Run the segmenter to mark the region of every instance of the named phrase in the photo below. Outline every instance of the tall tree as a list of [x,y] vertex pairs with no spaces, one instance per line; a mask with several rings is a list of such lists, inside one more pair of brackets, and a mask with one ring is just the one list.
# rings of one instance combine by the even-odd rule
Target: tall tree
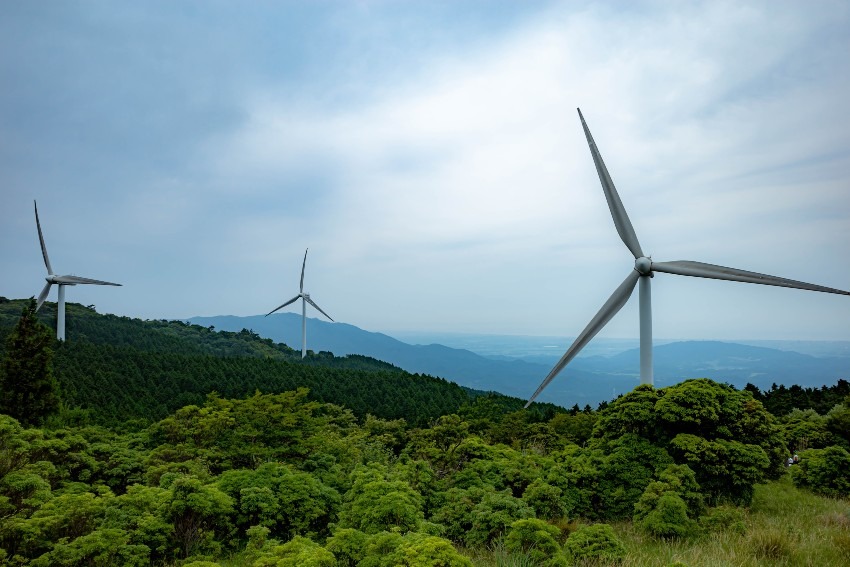
[[58,383],[53,375],[52,364],[53,352],[51,348],[52,336],[50,329],[36,318],[36,300],[31,298],[29,304],[25,306],[18,322],[7,338],[5,355],[0,376],[0,412],[10,415],[25,425],[40,425],[48,416],[57,412],[59,407]]

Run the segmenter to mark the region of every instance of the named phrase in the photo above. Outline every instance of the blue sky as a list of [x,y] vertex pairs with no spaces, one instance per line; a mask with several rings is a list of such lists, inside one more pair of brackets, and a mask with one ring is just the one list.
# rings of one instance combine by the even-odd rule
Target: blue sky
[[[18,298],[38,294],[45,277],[31,205],[36,198],[54,270],[123,283],[121,288],[82,286],[68,289],[68,301],[96,305],[99,311],[146,318],[263,314],[297,293],[301,259],[309,246],[305,289],[334,319],[376,331],[402,330],[572,336],[578,334],[634,264],[614,229],[575,110],[581,106],[645,250],[658,260],[697,260],[850,289],[850,58],[850,6],[845,2],[635,2],[509,2],[461,1],[446,2],[4,2],[0,11],[0,295]],[[660,338],[850,339],[850,297],[659,274],[653,281],[654,334]],[[636,294],[601,336],[638,336]]]

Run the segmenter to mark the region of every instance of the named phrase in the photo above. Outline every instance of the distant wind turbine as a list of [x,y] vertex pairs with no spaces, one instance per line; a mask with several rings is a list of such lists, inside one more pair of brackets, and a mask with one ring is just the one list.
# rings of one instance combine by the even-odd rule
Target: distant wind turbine
[[300,298],[302,299],[302,360],[306,355],[306,303],[310,304],[331,321],[335,321],[328,315],[311,299],[309,294],[303,292],[304,284],[304,274],[308,249],[307,249],[303,260],[300,283],[300,291],[298,295],[266,314],[267,316],[293,303]]
[[616,229],[621,239],[635,258],[635,265],[626,278],[614,292],[572,344],[530,398],[525,407],[529,406],[535,399],[597,333],[607,324],[629,299],[637,282],[640,281],[639,298],[640,330],[640,374],[641,384],[653,384],[651,301],[650,280],[656,272],[784,287],[846,295],[850,292],[749,271],[692,261],[655,262],[643,253],[632,225],[579,108],[579,115]]
[[70,275],[59,276],[55,275],[51,266],[47,252],[38,215],[37,204],[34,200],[35,215],[42,254],[48,274],[46,278],[47,282],[38,297],[36,311],[41,307],[48,295],[53,284],[58,284],[57,339],[61,341],[65,341],[65,286],[83,284],[121,286],[121,284],[114,283]]

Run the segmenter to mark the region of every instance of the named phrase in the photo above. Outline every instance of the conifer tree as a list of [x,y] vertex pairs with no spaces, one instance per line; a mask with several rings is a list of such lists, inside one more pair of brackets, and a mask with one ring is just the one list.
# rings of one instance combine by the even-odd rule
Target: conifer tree
[[53,352],[51,348],[52,336],[50,329],[36,318],[36,300],[31,298],[29,303],[24,308],[18,322],[7,338],[5,355],[0,376],[0,411],[15,418],[24,425],[30,426],[39,425],[50,415],[56,413],[59,408],[58,383],[53,375],[52,364]]

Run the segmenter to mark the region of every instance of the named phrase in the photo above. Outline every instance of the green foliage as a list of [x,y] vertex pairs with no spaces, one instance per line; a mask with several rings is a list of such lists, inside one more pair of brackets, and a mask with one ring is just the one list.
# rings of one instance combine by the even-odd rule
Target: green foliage
[[487,491],[479,502],[475,506],[470,513],[471,526],[469,530],[463,537],[463,541],[469,546],[484,546],[489,544],[508,530],[511,525],[517,520],[533,517],[534,511],[523,501],[513,496],[508,489],[501,492]]
[[688,434],[680,434],[670,443],[671,451],[679,462],[684,462],[696,472],[699,484],[708,494],[712,502],[727,500],[734,504],[748,505],[752,498],[754,485],[765,480],[765,472],[770,466],[770,460],[760,446],[722,439],[714,441]]
[[326,486],[310,474],[295,470],[287,464],[273,462],[262,465],[253,471],[244,469],[227,471],[221,474],[216,483],[219,488],[233,499],[236,512],[236,529],[243,530],[255,525],[268,527],[274,536],[287,539],[296,535],[313,535],[322,534],[326,526],[334,517],[340,501],[337,491]]
[[796,408],[786,415],[779,418],[779,424],[791,450],[796,451],[808,448],[822,448],[836,444],[838,438],[829,430],[827,417],[820,415],[813,409],[800,410]]
[[580,527],[570,535],[564,545],[564,551],[568,558],[574,562],[599,560],[613,562],[621,561],[626,555],[626,550],[622,542],[616,535],[609,524],[594,524]]
[[618,439],[602,444],[598,468],[600,476],[597,487],[598,502],[595,506],[595,516],[599,518],[612,519],[623,519],[631,516],[635,505],[647,484],[651,481],[657,472],[673,462],[666,450],[635,434],[626,434]]
[[326,549],[333,553],[336,559],[337,563],[340,567],[355,567],[365,556],[367,543],[369,536],[363,532],[352,528],[341,528],[336,530],[332,536],[327,540]]
[[442,538],[419,533],[411,532],[402,537],[395,549],[383,556],[378,564],[382,567],[472,567],[472,562],[457,551],[450,542]]
[[566,513],[566,506],[562,498],[563,492],[560,488],[547,483],[543,479],[537,478],[527,487],[522,496],[522,498],[535,512],[536,517],[546,519],[554,519],[563,517]]
[[566,564],[560,553],[561,549],[558,543],[560,532],[558,528],[538,519],[523,519],[515,522],[511,525],[504,541],[505,548],[510,552],[527,554],[536,565],[555,565]]
[[68,543],[59,542],[48,552],[34,559],[28,565],[36,567],[110,567],[117,565],[128,567],[143,567],[149,564],[149,548],[144,545],[134,545],[129,543],[130,535],[122,530],[106,528],[94,531],[74,539]]
[[261,553],[257,560],[253,563],[253,567],[334,567],[336,562],[333,554],[309,539],[297,536],[290,541],[282,545],[273,547],[270,551]]
[[677,493],[672,491],[663,491],[657,496],[650,491],[654,490],[650,484],[644,496],[650,496],[655,501],[650,503],[648,498],[639,502],[640,509],[647,511],[634,521],[637,528],[652,536],[662,538],[685,537],[693,531],[692,524],[687,515],[687,505]]
[[850,395],[850,382],[844,379],[839,379],[835,385],[818,388],[804,388],[798,385],[787,386],[774,384],[770,389],[762,392],[752,384],[748,384],[745,389],[753,393],[755,399],[759,400],[771,414],[778,417],[787,415],[795,409],[802,410],[812,409],[819,414],[823,415],[830,411],[835,405],[841,403],[843,399]]
[[827,428],[840,443],[844,448],[850,450],[850,395],[848,395],[842,403],[838,404],[829,411],[826,417],[826,424]]
[[183,557],[187,557],[197,552],[216,552],[220,550],[218,542],[226,539],[230,532],[229,516],[233,510],[233,499],[213,485],[204,485],[199,479],[189,476],[181,476],[174,479],[169,488],[171,493],[167,503],[168,514],[174,530],[174,536]]
[[740,534],[746,533],[746,515],[744,510],[740,508],[731,506],[723,505],[708,510],[707,513],[699,518],[699,523],[702,529],[710,533],[725,531]]
[[360,467],[353,472],[354,482],[352,488],[346,493],[339,517],[339,527],[355,528],[368,534],[372,534],[393,529],[403,532],[414,531],[424,519],[422,508],[422,497],[405,481],[387,477],[386,471],[380,467]]
[[643,438],[655,446],[665,449],[677,464],[686,464],[691,468],[708,501],[714,503],[725,500],[745,504],[750,500],[756,483],[779,477],[782,473],[782,459],[786,449],[781,432],[773,419],[749,391],[736,391],[730,386],[719,384],[706,379],[697,379],[659,390],[643,385],[611,404],[601,413],[593,436],[604,442],[619,439],[629,433]]
[[54,377],[52,364],[53,354],[51,347],[53,341],[51,330],[36,318],[36,301],[31,299],[23,309],[19,320],[6,339],[6,346],[0,373],[0,412],[13,417],[25,425],[39,425],[59,410],[58,383]]
[[[149,427],[136,421],[110,427],[88,425],[85,412],[48,421],[42,429],[27,428],[7,416],[0,416],[0,554],[0,562],[68,565],[97,563],[170,565],[198,559],[236,565],[330,564],[369,567],[389,565],[469,565],[450,542],[464,545],[475,562],[531,565],[617,561],[616,539],[574,530],[569,555],[558,552],[558,540],[582,521],[634,516],[634,526],[618,523],[616,527],[649,543],[690,529],[708,501],[746,499],[747,489],[774,476],[773,454],[785,444],[773,420],[750,395],[703,379],[659,390],[643,387],[597,411],[553,411],[540,407],[524,414],[512,399],[481,395],[460,409],[449,394],[430,405],[455,407],[443,416],[405,408],[388,401],[381,412],[354,411],[322,401],[324,394],[301,389],[263,395],[251,388],[241,400],[229,398],[244,386],[248,370],[280,369],[296,383],[309,383],[314,375],[335,383],[342,399],[354,399],[373,386],[392,388],[379,374],[395,375],[414,384],[418,379],[387,368],[357,369],[364,382],[350,381],[332,356],[320,354],[303,364],[246,333],[231,337],[181,324],[155,322],[161,336],[142,345],[138,340],[152,329],[144,322],[121,322],[111,329],[138,327],[118,349],[93,326],[91,337],[69,346],[86,354],[77,360],[61,348],[62,371],[78,377],[96,370],[69,394],[91,396],[94,391],[115,408],[152,387],[135,378],[173,376],[162,389],[189,393],[192,401]],[[114,403],[98,362],[89,365],[88,356],[114,363],[134,377],[126,383],[140,392]],[[700,523],[704,530],[735,534],[735,519],[713,508]],[[832,436],[842,418],[841,405],[827,416],[794,421],[824,423]],[[210,352],[240,345],[260,349],[226,358]],[[156,415],[180,399],[150,407],[148,398],[135,408]],[[211,383],[227,385],[211,396],[203,389]],[[365,409],[375,400],[356,401]],[[175,345],[195,345],[180,353]]]
[[[246,329],[238,333],[221,332],[177,321],[147,321],[99,314],[80,305],[68,303],[68,341],[57,350],[54,365],[67,408],[86,408],[84,415],[98,423],[114,425],[133,419],[158,420],[187,405],[201,406],[208,393],[216,391],[226,398],[241,398],[260,390],[264,392],[281,392],[307,386],[312,400],[346,405],[361,419],[368,414],[388,420],[403,418],[407,423],[424,424],[442,415],[454,412],[469,402],[473,393],[443,379],[410,374],[389,364],[362,356],[338,357],[326,352],[301,360],[300,355],[285,345],[273,343]],[[24,302],[14,301],[0,305],[0,339],[9,334],[14,323],[11,313],[22,309]],[[46,303],[38,316],[48,319],[56,307]],[[519,408],[522,400],[511,399]]]
[[818,494],[835,497],[850,497],[850,457],[850,453],[842,447],[833,446],[822,449],[813,449],[802,452],[800,462],[791,467],[791,476],[795,485],[799,487],[804,487]]

